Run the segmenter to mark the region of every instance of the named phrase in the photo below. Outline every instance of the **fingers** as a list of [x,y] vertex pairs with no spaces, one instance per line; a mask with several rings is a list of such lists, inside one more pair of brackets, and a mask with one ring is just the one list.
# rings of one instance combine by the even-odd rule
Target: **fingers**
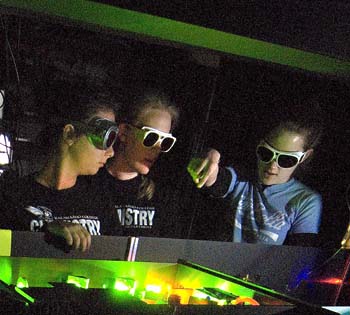
[[219,169],[218,163],[215,163],[210,160],[206,158],[202,160],[197,168],[192,170],[191,173],[192,178],[197,187],[200,188],[204,186],[211,186],[216,180],[216,179],[218,172],[218,167]]
[[214,149],[210,149],[207,154],[207,158],[209,159],[211,163],[217,163],[217,165],[220,161],[221,154],[216,150]]
[[197,167],[196,172],[199,176],[199,177],[203,177],[207,171],[207,168],[209,161],[210,163],[209,159],[205,158],[206,159],[202,159],[200,163],[198,169]]
[[192,158],[187,168],[188,171],[197,187],[201,189],[204,185],[208,187],[213,185],[216,181],[219,169],[220,153],[214,149],[210,149],[207,153],[205,158],[197,158],[199,157]]
[[90,248],[91,244],[91,236],[87,230],[82,226],[79,224],[70,224],[64,227],[64,237],[66,240],[67,244],[71,246],[72,248],[76,250],[80,250],[84,252]]
[[202,178],[206,175],[206,171],[208,160],[200,158],[192,158],[190,162],[187,167],[187,170],[192,178],[195,184],[198,184]]
[[215,183],[219,169],[219,167],[218,163],[214,163],[210,161],[207,160],[206,169],[202,172],[198,178],[198,183],[197,181],[196,185],[198,188],[202,188],[203,186],[207,186],[207,187],[211,186]]
[[207,159],[203,159],[200,165],[196,170],[195,172],[197,176],[194,181],[195,182],[197,187],[200,188],[205,184],[210,174],[209,175],[210,167],[209,160]]
[[90,248],[91,244],[91,236],[85,228],[79,224],[61,221],[55,221],[50,223],[48,228],[49,232],[57,236],[62,237],[66,240],[67,245],[71,247],[72,249],[77,250],[84,252]]

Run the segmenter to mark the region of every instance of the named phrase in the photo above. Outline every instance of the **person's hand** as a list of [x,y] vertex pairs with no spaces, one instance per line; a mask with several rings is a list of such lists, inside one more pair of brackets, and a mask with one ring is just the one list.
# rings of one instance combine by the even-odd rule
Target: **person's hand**
[[187,168],[187,169],[191,176],[194,182],[198,188],[202,188],[204,186],[209,187],[213,185],[216,181],[219,170],[220,154],[216,149],[210,149],[205,157],[201,158],[192,158]]
[[53,235],[65,239],[67,245],[73,249],[78,250],[84,252],[90,248],[91,244],[91,236],[85,228],[79,224],[67,222],[59,220],[57,220],[47,224],[47,231]]

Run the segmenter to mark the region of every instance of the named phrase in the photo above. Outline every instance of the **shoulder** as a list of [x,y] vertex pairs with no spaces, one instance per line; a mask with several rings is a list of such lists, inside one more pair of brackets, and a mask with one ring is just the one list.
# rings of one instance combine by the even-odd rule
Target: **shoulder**
[[10,209],[16,208],[26,203],[26,202],[43,194],[43,192],[39,184],[35,182],[35,177],[31,175],[21,177],[9,179],[1,183],[0,192],[0,209],[8,211],[13,211]]
[[10,191],[11,192],[21,190],[32,189],[36,184],[35,178],[35,174],[32,174],[21,177],[15,176],[1,178],[0,183],[1,191],[4,192]]
[[320,194],[316,191],[308,186],[295,179],[294,178],[289,194],[294,197],[293,198],[293,202],[301,212],[303,208],[306,211],[313,209],[313,213],[316,209],[317,211],[321,212],[322,206],[322,198]]
[[291,189],[299,193],[300,195],[301,196],[305,198],[310,198],[321,199],[321,195],[315,190],[296,179],[293,179],[292,186],[291,184]]

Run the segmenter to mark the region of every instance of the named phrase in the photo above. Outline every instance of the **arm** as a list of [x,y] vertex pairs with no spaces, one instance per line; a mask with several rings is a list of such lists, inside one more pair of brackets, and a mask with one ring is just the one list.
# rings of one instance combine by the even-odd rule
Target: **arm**
[[80,249],[82,251],[89,249],[91,242],[91,237],[89,233],[84,227],[79,224],[56,220],[52,221],[53,217],[44,222],[43,213],[45,207],[38,207],[31,206],[33,202],[31,189],[33,181],[30,177],[26,177],[19,180],[12,180],[0,181],[0,228],[5,229],[24,231],[34,231],[45,232],[48,240],[54,243],[54,245],[60,244],[61,248],[64,242],[64,248]]
[[318,234],[314,233],[300,233],[296,234],[292,234],[288,235],[283,245],[297,246],[308,247],[318,247],[319,243],[319,241]]
[[220,157],[220,153],[214,149],[210,149],[207,154],[206,158],[196,158],[192,159],[187,169],[197,187],[202,189],[202,191],[214,197],[226,197],[233,189],[237,179],[237,175],[235,171],[232,167],[222,167],[219,165]]
[[291,228],[283,245],[318,247],[319,243],[318,233],[320,224],[322,209],[322,200],[319,194],[314,193],[310,195],[305,197],[304,197],[300,203],[300,209],[296,216]]
[[91,236],[85,228],[79,224],[67,222],[59,220],[56,220],[46,224],[43,229],[47,234],[47,240],[50,242],[59,242],[59,238],[65,240],[65,245],[75,250],[80,250],[83,252],[89,249],[91,245]]

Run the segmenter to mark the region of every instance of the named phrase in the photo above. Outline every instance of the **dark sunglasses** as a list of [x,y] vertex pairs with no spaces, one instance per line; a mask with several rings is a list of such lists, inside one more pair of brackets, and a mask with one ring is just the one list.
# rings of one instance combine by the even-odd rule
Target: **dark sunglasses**
[[114,122],[107,119],[101,118],[99,117],[95,117],[85,124],[80,122],[79,125],[84,125],[84,131],[89,141],[98,149],[102,150],[106,150],[112,146],[115,142],[117,138],[119,130],[118,126]]
[[176,140],[175,136],[174,138],[171,133],[165,133],[156,129],[149,127],[145,126],[140,128],[136,127],[137,126],[129,125],[135,130],[137,139],[141,141],[142,141],[143,146],[149,148],[153,147],[159,143],[161,151],[164,152],[169,152],[171,148],[172,148],[176,141]]
[[267,164],[275,160],[279,167],[284,168],[290,168],[295,166],[300,163],[303,157],[305,152],[297,152],[299,151],[294,152],[280,151],[275,149],[271,146],[265,141],[263,141],[257,146],[256,153],[260,161]]

